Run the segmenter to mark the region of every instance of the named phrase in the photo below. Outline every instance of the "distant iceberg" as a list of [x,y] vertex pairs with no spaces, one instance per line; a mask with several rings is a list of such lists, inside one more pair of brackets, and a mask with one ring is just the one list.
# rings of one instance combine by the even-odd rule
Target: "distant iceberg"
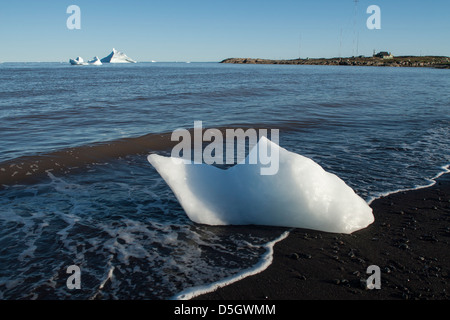
[[128,56],[121,52],[113,48],[113,50],[108,56],[103,58],[100,60],[97,56],[93,58],[94,59],[87,62],[85,62],[82,57],[78,57],[75,59],[70,59],[69,61],[71,65],[102,65],[102,63],[136,63],[136,61],[128,57]]
[[190,219],[196,223],[212,225],[245,225],[252,224],[304,228],[337,233],[350,233],[365,228],[374,221],[372,210],[366,202],[360,197],[342,180],[337,176],[324,170],[321,166],[310,159],[280,147],[263,136],[247,157],[252,158],[259,147],[271,150],[270,155],[279,150],[279,172],[274,175],[260,175],[261,164],[249,164],[248,159],[242,164],[238,164],[226,170],[205,164],[194,164],[189,161],[152,154],[148,156],[148,160],[156,169],[172,190]]
[[89,63],[84,62],[83,58],[79,57],[75,58],[77,59],[70,59],[69,61],[71,65],[86,65]]
[[121,52],[113,48],[113,50],[108,56],[101,59],[101,62],[104,63],[136,63],[136,61],[128,57],[128,56]]
[[102,65],[102,63],[98,57],[97,56],[93,58],[94,59],[87,62],[91,65]]
[[85,62],[83,58],[79,57],[78,57],[75,59],[70,59],[69,61],[71,65],[102,65],[102,63],[98,57],[96,56],[91,60],[87,62]]

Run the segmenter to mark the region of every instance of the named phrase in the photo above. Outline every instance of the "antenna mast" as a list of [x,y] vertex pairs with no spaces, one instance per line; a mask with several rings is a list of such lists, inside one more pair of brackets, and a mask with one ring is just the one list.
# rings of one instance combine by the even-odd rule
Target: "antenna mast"
[[300,60],[301,58],[301,46],[302,36],[300,32],[299,39],[299,52],[298,54]]
[[353,0],[355,4],[354,19],[354,44],[356,49],[354,49],[355,55],[356,56],[358,56],[359,48],[359,33],[357,30],[356,26],[357,18],[358,6],[359,0]]

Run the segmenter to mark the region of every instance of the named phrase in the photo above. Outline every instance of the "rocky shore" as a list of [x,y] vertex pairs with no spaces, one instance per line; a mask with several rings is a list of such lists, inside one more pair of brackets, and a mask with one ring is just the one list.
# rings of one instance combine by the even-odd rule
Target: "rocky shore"
[[425,56],[421,57],[413,56],[400,56],[390,59],[386,59],[374,57],[360,57],[338,58],[331,58],[327,59],[323,58],[307,59],[277,60],[250,58],[231,58],[221,61],[221,63],[244,64],[276,64],[299,65],[333,65],[356,66],[363,66],[408,67],[425,67],[450,69],[450,58],[442,56]]
[[[294,228],[286,239],[275,245],[273,262],[267,269],[260,273],[196,298],[198,300],[359,300],[393,300],[397,299],[446,300],[450,298],[450,173],[440,177],[434,186],[406,192],[400,192],[375,200],[371,205],[374,212],[375,222],[367,228],[349,235],[328,233]],[[372,265],[380,266],[381,288],[370,290],[367,286],[367,268]]]

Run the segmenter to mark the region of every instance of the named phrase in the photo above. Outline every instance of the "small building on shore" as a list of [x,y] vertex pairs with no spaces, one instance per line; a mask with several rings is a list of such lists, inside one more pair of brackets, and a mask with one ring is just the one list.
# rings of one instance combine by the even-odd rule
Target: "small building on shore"
[[393,53],[383,51],[373,55],[373,57],[375,57],[385,59],[392,59],[395,57],[391,54]]

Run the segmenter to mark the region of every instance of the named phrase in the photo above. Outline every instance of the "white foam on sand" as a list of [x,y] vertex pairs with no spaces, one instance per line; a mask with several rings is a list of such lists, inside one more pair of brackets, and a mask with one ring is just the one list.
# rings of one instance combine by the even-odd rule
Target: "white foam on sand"
[[423,185],[417,185],[411,188],[397,189],[397,190],[380,193],[368,199],[368,201],[367,201],[369,205],[374,201],[381,198],[397,193],[410,191],[422,189],[430,187],[436,184],[438,178],[445,174],[450,173],[450,164],[448,164],[441,167],[442,171],[438,172],[435,176],[426,180],[430,183]]
[[172,190],[189,218],[196,223],[211,225],[247,225],[252,224],[313,229],[321,231],[341,233],[351,233],[366,227],[374,221],[372,210],[365,201],[337,176],[324,170],[321,166],[309,158],[293,153],[262,137],[258,143],[250,152],[247,158],[253,159],[260,148],[270,150],[270,154],[279,153],[279,171],[273,175],[261,175],[261,168],[265,168],[259,160],[257,164],[250,164],[247,160],[226,170],[205,164],[195,164],[189,161],[152,154],[148,156],[148,160],[156,169]]
[[172,300],[188,300],[193,298],[207,293],[212,292],[218,289],[226,286],[250,276],[257,274],[261,272],[271,265],[273,258],[273,249],[275,244],[285,239],[289,234],[288,230],[280,236],[274,240],[263,245],[266,250],[264,254],[261,258],[258,264],[251,268],[242,271],[237,274],[207,285],[199,286],[187,289],[179,293],[172,298]]

